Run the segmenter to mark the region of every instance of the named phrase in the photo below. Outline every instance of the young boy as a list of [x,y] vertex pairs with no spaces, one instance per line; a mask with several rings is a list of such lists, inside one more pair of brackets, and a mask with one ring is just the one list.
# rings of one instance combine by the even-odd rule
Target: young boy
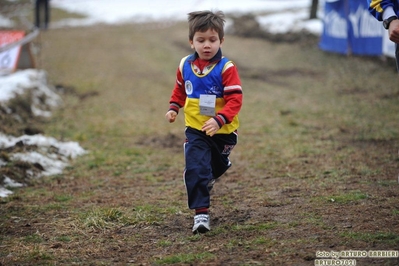
[[229,157],[231,151],[237,143],[238,114],[242,105],[242,91],[240,79],[235,65],[222,55],[221,48],[224,41],[224,15],[221,11],[214,13],[210,11],[200,11],[188,13],[189,31],[189,42],[194,53],[183,58],[177,70],[177,77],[170,101],[170,107],[165,116],[170,123],[174,122],[180,109],[184,106],[186,143],[184,145],[185,164],[184,177],[188,198],[188,208],[195,210],[193,233],[205,233],[210,230],[210,219],[208,211],[210,204],[210,192],[216,179],[220,177],[231,165]]

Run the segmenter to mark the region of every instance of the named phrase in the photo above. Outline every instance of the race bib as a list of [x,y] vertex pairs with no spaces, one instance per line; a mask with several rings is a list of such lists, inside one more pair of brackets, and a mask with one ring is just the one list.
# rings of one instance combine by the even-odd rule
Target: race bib
[[201,94],[200,97],[199,103],[200,107],[200,114],[202,115],[211,116],[215,116],[216,97],[216,95]]

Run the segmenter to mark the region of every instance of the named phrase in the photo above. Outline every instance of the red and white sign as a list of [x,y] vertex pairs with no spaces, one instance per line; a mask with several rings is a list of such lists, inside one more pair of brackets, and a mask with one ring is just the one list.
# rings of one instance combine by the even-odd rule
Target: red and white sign
[[[21,45],[17,46],[7,50],[0,53],[0,72],[1,74],[5,74],[10,73],[16,70],[19,59],[21,52]],[[0,47],[4,46],[22,39],[25,35],[25,31],[0,31]]]

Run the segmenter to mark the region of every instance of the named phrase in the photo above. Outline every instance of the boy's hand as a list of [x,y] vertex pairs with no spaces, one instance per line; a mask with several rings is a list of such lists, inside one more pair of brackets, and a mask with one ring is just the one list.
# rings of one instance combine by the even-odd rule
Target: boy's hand
[[202,128],[202,131],[205,132],[206,132],[206,134],[212,137],[216,132],[220,129],[218,124],[215,119],[212,118],[205,122],[205,123]]
[[165,117],[170,123],[174,122],[177,116],[177,112],[173,111],[174,110],[169,110],[165,115]]

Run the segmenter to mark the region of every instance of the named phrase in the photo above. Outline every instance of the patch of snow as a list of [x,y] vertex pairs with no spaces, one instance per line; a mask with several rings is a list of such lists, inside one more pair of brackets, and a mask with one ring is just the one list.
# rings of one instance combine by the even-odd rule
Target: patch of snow
[[0,186],[0,197],[7,197],[12,194],[13,194],[13,192],[7,189],[2,186]]
[[5,187],[13,187],[13,188],[18,187],[22,187],[25,185],[23,184],[22,184],[13,180],[7,176],[5,176],[4,183]]

